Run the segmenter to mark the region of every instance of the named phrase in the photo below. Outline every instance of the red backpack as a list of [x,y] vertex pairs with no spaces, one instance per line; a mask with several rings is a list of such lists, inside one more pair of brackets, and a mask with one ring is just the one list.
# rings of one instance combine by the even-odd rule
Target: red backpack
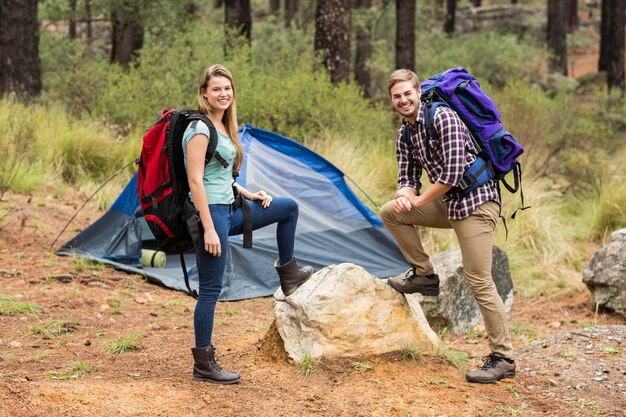
[[208,126],[210,134],[205,163],[215,156],[226,169],[228,165],[215,150],[217,143],[217,133],[214,126],[208,117],[196,111],[184,110],[167,110],[161,114],[156,124],[144,134],[138,173],[138,195],[145,219],[160,248],[167,253],[182,253],[193,248],[193,238],[187,224],[197,211],[188,197],[190,191],[184,164],[182,141],[183,134],[187,126],[200,120]]
[[[217,131],[208,117],[198,111],[188,110],[166,110],[161,113],[158,122],[144,134],[141,155],[138,161],[138,194],[144,217],[161,250],[167,253],[178,253],[188,293],[197,298],[197,292],[191,289],[183,252],[193,249],[195,240],[202,231],[198,213],[189,197],[188,177],[185,170],[182,140],[185,128],[201,119],[211,131],[205,159],[205,165],[214,156],[225,169],[229,164],[216,152],[217,140]],[[251,247],[252,237],[251,218],[249,209],[243,198],[236,192],[234,204],[241,204],[244,211],[244,247]]]

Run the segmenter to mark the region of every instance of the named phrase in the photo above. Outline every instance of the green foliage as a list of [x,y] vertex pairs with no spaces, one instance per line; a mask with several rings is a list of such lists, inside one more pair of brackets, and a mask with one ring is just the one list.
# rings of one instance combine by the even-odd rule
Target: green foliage
[[525,153],[521,159],[527,178],[549,177],[560,180],[566,189],[576,192],[594,190],[601,178],[607,175],[607,164],[603,162],[623,144],[623,126],[615,114],[614,104],[600,93],[591,91],[586,93],[586,99],[581,99],[579,94],[565,93],[553,94],[525,81],[512,81],[503,89],[492,95],[503,115],[503,123],[516,137],[525,148]]
[[0,158],[0,200],[9,188],[19,192],[30,192],[38,186],[38,181],[32,181],[28,175],[28,168],[35,158],[33,150],[35,142],[32,126],[28,123],[30,119],[24,117],[29,111],[24,105],[8,100],[0,100],[0,124],[3,128],[3,132],[0,136],[0,147],[2,151],[2,158]]
[[543,50],[530,42],[519,38],[512,34],[503,34],[486,31],[450,37],[440,31],[433,31],[427,34],[422,32],[425,39],[419,39],[420,45],[417,60],[417,72],[424,78],[433,75],[451,67],[462,66],[468,69],[481,83],[484,88],[489,85],[499,88],[503,87],[511,80],[530,80],[536,77],[545,58]]

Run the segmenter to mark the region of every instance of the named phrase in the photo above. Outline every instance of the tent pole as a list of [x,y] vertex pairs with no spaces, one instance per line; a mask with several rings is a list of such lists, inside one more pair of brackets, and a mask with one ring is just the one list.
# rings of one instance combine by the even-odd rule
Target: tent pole
[[125,169],[129,166],[134,163],[138,163],[138,160],[133,160],[120,169],[116,172],[99,187],[92,195],[87,198],[70,219],[58,235],[50,245],[48,249],[52,249],[54,245],[65,231],[69,225],[74,219],[82,209],[101,189],[111,181]]

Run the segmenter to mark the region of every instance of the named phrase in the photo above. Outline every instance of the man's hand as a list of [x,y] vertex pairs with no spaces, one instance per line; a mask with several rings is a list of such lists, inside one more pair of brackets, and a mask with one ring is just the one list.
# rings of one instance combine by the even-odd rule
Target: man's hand
[[403,213],[410,212],[412,207],[412,205],[410,201],[407,197],[403,196],[397,196],[394,201],[394,208],[397,213]]
[[415,206],[416,201],[417,197],[417,192],[415,189],[408,187],[403,187],[397,191],[395,195],[394,206],[395,211],[399,213],[403,213],[410,212],[413,206]]

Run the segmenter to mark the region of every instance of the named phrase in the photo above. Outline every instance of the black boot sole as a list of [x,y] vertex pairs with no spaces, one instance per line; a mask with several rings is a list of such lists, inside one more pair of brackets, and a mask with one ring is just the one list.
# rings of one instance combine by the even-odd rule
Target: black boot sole
[[216,380],[205,378],[193,376],[191,380],[197,381],[214,383],[215,384],[225,385],[236,384],[240,382],[240,378],[238,378],[234,380],[225,380],[227,381],[220,380]]
[[389,280],[388,283],[391,287],[395,290],[401,293],[406,294],[410,294],[419,293],[425,296],[438,296],[440,291],[439,287],[415,287],[410,290],[406,290],[395,287]]
[[503,376],[489,379],[484,379],[474,378],[466,376],[466,380],[469,382],[475,383],[488,384],[494,383],[502,379],[511,379],[515,378],[515,372],[509,372],[504,375]]

